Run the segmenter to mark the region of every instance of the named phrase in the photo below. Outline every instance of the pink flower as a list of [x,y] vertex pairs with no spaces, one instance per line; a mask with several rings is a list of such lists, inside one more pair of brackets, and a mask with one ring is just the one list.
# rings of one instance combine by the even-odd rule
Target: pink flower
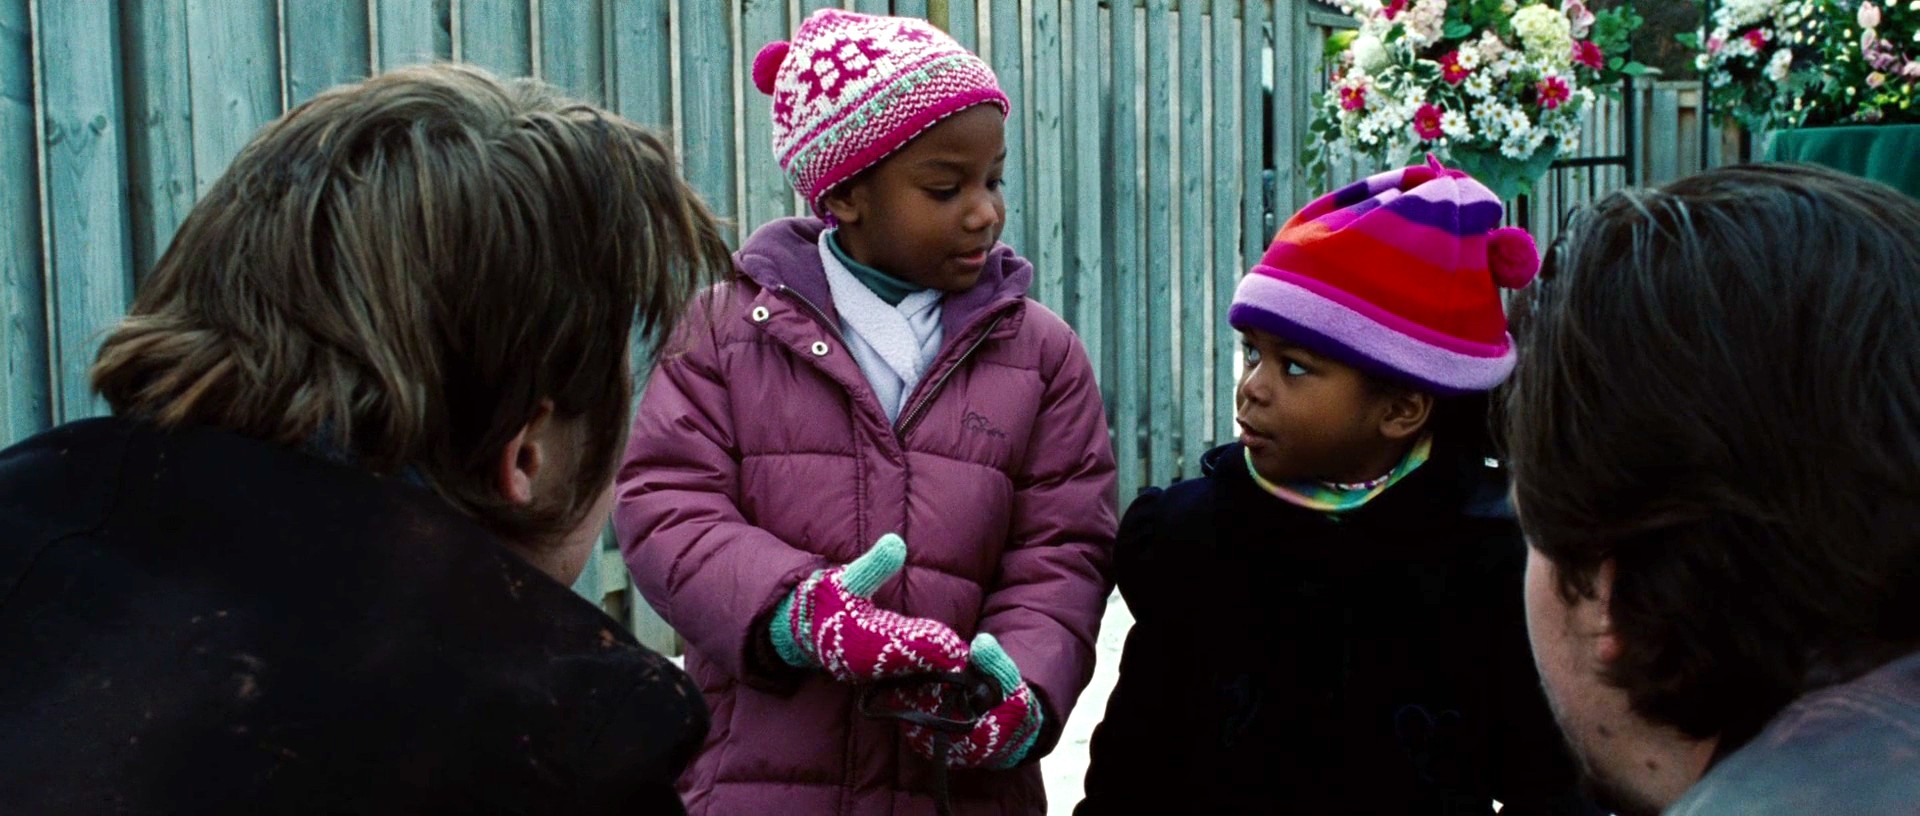
[[1901,71],[1902,75],[1910,79],[1920,80],[1920,59],[1916,59],[1908,62]]
[[1585,37],[1596,20],[1595,14],[1580,0],[1565,0],[1562,9],[1564,15],[1568,18],[1571,28],[1571,35],[1576,39]]
[[1863,2],[1857,12],[1857,22],[1862,29],[1874,29],[1879,25],[1882,19],[1880,9],[1871,2]]
[[1383,9],[1384,15],[1388,20],[1392,20],[1399,14],[1405,10],[1408,5],[1409,0],[1391,0]]
[[1581,40],[1574,43],[1571,58],[1573,63],[1585,66],[1595,71],[1603,70],[1605,66],[1604,54],[1599,47],[1590,41]]
[[1885,84],[1886,76],[1877,70],[1866,77],[1866,83],[1870,88],[1879,89]]
[[1459,51],[1455,50],[1444,55],[1438,62],[1442,68],[1443,80],[1452,85],[1457,85],[1464,81],[1472,72],[1459,64]]
[[1717,54],[1725,45],[1725,40],[1717,36],[1711,36],[1707,42],[1707,50],[1709,54]]
[[1748,32],[1745,36],[1746,42],[1756,51],[1763,49],[1766,45],[1769,37],[1764,29],[1755,29]]
[[1555,76],[1548,76],[1537,83],[1536,88],[1539,104],[1545,109],[1551,110],[1556,108],[1570,99],[1571,95],[1569,85],[1562,78]]
[[1343,87],[1339,89],[1342,110],[1351,111],[1359,110],[1365,107],[1365,87]]
[[1441,138],[1443,134],[1441,123],[1445,111],[1434,105],[1430,103],[1421,106],[1416,113],[1414,119],[1414,129],[1419,138],[1425,141],[1433,141]]

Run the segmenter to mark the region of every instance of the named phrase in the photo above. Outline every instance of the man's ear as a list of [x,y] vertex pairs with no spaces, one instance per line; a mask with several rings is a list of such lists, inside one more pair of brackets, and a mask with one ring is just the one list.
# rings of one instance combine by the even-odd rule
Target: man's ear
[[1616,575],[1616,563],[1610,558],[1601,563],[1594,577],[1595,597],[1584,601],[1577,612],[1581,631],[1593,632],[1596,658],[1602,665],[1611,665],[1622,657],[1624,648],[1618,633],[1612,626],[1611,605],[1611,595]]
[[532,504],[535,498],[534,484],[548,464],[552,453],[546,447],[550,442],[547,434],[553,418],[554,402],[543,398],[532,418],[503,447],[497,466],[497,488],[501,496],[511,504],[523,506]]
[[857,179],[837,185],[823,197],[823,203],[828,211],[840,225],[858,224],[865,207],[867,197],[866,186]]
[[1435,399],[1432,395],[1410,389],[1402,389],[1388,399],[1380,419],[1379,430],[1384,438],[1394,441],[1411,440],[1424,429],[1433,411]]

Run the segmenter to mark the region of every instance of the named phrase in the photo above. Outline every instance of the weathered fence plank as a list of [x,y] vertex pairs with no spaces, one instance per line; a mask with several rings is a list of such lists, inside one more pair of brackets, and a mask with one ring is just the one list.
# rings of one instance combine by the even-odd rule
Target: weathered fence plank
[[185,7],[170,0],[131,0],[121,7],[128,166],[132,273],[137,280],[149,271],[196,200],[193,140],[180,135],[191,131],[193,121]]
[[1176,390],[1173,297],[1172,173],[1174,166],[1172,139],[1172,68],[1168,34],[1173,28],[1169,0],[1147,0],[1145,18],[1145,68],[1147,100],[1144,110],[1147,124],[1146,188],[1147,352],[1145,363],[1148,370],[1149,483],[1160,484],[1170,480],[1178,473],[1176,437],[1180,424],[1174,403]]
[[1214,231],[1212,261],[1207,275],[1214,295],[1207,324],[1212,347],[1213,369],[1211,400],[1213,405],[1213,444],[1235,438],[1233,388],[1236,343],[1224,319],[1240,274],[1241,198],[1258,188],[1258,173],[1245,167],[1241,158],[1241,111],[1237,85],[1239,61],[1235,56],[1240,37],[1229,0],[1214,0],[1211,18],[1211,63],[1212,175],[1214,188],[1210,222]]
[[1032,296],[1064,315],[1070,315],[1064,300],[1065,260],[1064,256],[1063,211],[1065,149],[1062,130],[1063,78],[1060,0],[1028,0],[1033,40],[1033,99],[1031,121],[1033,144],[1027,155],[1033,219],[1027,244],[1013,247],[1034,261],[1035,271]]
[[43,259],[38,143],[36,121],[31,11],[25,2],[0,3],[0,222],[8,226],[0,235],[0,367],[5,367],[6,389],[0,396],[0,446],[46,429],[52,422],[51,376],[47,344],[45,270]]
[[1070,74],[1072,92],[1067,94],[1069,127],[1065,128],[1069,143],[1071,191],[1067,198],[1067,235],[1070,257],[1066,314],[1080,335],[1105,388],[1106,404],[1111,407],[1112,366],[1106,351],[1109,328],[1103,280],[1105,259],[1102,228],[1107,206],[1102,194],[1102,126],[1103,113],[1102,78],[1108,59],[1100,45],[1100,9],[1092,3],[1069,3],[1071,38],[1064,62]]
[[606,12],[602,0],[546,0],[539,4],[540,71],[542,79],[563,89],[570,95],[597,105],[606,105],[610,97],[607,86],[606,39],[602,34]]
[[196,199],[205,192],[257,129],[280,113],[283,101],[277,26],[277,10],[274,0],[187,0],[187,21]]
[[[690,183],[702,194],[717,216],[737,222],[735,139],[734,95],[736,75],[732,43],[733,8],[731,3],[691,2],[680,6],[681,96],[683,158]],[[725,230],[732,246],[738,244],[737,230]]]
[[377,41],[373,50],[378,62],[375,69],[384,70],[451,57],[450,7],[447,0],[429,3],[418,0],[370,0],[373,4],[373,24],[377,29]]
[[455,51],[456,59],[483,67],[502,76],[527,76],[533,74],[531,22],[528,0],[455,0],[454,7],[457,13]]
[[1024,26],[1018,3],[998,2],[993,5],[986,45],[988,60],[1010,102],[1011,115],[1006,126],[1006,145],[1009,157],[1003,178],[1006,191],[1006,224],[1001,240],[1024,255],[1032,251],[1033,232],[1029,226],[1029,177],[1026,169],[1032,161],[1026,136],[1031,120],[1025,92]]
[[43,3],[38,10],[41,41],[60,44],[59,57],[41,60],[46,213],[48,314],[50,323],[49,368],[59,376],[53,387],[52,421],[57,423],[104,413],[105,405],[92,394],[85,372],[96,355],[101,334],[115,323],[130,302],[132,288],[129,213],[126,203],[125,152],[117,17],[79,3]]
[[1198,460],[1211,438],[1211,366],[1208,352],[1211,303],[1208,268],[1212,230],[1206,210],[1209,186],[1232,184],[1231,177],[1217,178],[1208,170],[1205,120],[1204,69],[1209,59],[1204,41],[1204,19],[1199,2],[1186,2],[1177,13],[1179,98],[1175,114],[1178,118],[1178,223],[1175,244],[1179,247],[1177,281],[1179,290],[1178,323],[1172,332],[1179,364],[1178,445],[1179,473],[1192,476],[1198,473]]
[[284,0],[285,17],[281,22],[285,33],[288,106],[296,106],[331,86],[361,79],[370,74],[369,17],[364,3],[344,0]]
[[[770,98],[751,86],[746,89],[743,115],[745,200],[742,207],[745,228],[749,231],[766,222],[791,213],[794,197],[772,150],[772,111]],[[742,28],[742,44],[748,62],[766,43],[789,39],[788,4],[783,0],[745,0]]]
[[1111,254],[1106,281],[1111,314],[1114,405],[1109,418],[1114,436],[1119,488],[1123,504],[1148,481],[1143,460],[1144,373],[1149,364],[1142,330],[1146,311],[1142,270],[1144,230],[1140,229],[1139,95],[1142,85],[1134,80],[1137,73],[1138,12],[1127,2],[1109,7],[1111,68],[1107,92],[1104,193],[1109,215],[1102,231]]

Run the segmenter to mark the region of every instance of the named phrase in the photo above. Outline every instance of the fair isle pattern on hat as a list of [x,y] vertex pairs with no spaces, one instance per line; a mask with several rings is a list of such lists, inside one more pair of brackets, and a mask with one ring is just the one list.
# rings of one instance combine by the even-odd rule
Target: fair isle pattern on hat
[[813,14],[799,28],[791,42],[771,42],[757,55],[753,68],[755,86],[773,97],[773,153],[792,185],[819,213],[821,198],[834,187],[885,158],[946,117],[977,104],[994,103],[1005,117],[1010,105],[987,64],[930,23],[916,18],[873,16],[825,8]]
[[1524,287],[1539,270],[1539,256],[1526,231],[1499,226],[1505,210],[1496,195],[1461,171],[1446,169],[1429,156],[1429,164],[1378,174],[1317,199],[1289,220],[1260,262],[1240,281],[1228,316],[1235,329],[1258,329],[1376,374],[1442,395],[1490,390],[1504,380],[1514,367],[1514,353],[1497,289]]

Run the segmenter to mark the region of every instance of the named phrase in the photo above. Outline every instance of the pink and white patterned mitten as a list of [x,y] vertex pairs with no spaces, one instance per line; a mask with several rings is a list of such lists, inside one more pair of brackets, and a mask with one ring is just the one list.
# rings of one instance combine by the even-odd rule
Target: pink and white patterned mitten
[[785,662],[799,668],[820,668],[840,682],[859,683],[914,674],[959,672],[968,664],[968,644],[947,625],[931,619],[911,617],[877,607],[870,598],[876,589],[903,568],[907,546],[897,534],[883,535],[868,552],[848,565],[815,571],[795,588],[777,609],[769,628],[773,647]]

